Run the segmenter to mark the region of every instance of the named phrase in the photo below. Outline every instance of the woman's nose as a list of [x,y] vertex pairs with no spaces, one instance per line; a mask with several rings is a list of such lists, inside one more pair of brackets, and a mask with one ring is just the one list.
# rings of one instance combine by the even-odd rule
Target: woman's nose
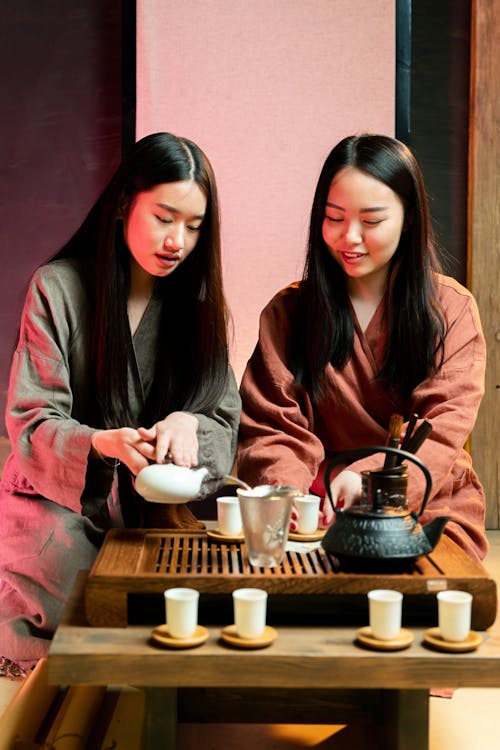
[[184,228],[181,222],[170,225],[165,239],[165,246],[172,249],[177,251],[182,249],[184,244]]
[[346,231],[346,239],[349,243],[356,244],[361,243],[363,239],[363,235],[362,226],[360,222],[356,220],[348,223]]

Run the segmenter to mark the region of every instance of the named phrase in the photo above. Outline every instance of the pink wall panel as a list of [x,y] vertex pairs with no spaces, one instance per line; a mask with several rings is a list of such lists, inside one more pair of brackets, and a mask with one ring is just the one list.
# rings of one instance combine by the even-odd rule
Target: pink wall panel
[[301,276],[309,213],[318,173],[329,150],[341,137],[360,130],[394,134],[395,47],[395,0],[182,0],[137,0],[137,138],[162,129],[191,138],[204,149],[214,165],[221,197],[225,285],[236,328],[231,360],[239,378],[256,340],[259,312],[271,296],[285,284]]

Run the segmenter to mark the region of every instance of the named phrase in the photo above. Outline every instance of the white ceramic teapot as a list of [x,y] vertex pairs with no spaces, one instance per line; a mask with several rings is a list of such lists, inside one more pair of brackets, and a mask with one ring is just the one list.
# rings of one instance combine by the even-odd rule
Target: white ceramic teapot
[[192,469],[171,463],[165,464],[151,464],[142,469],[137,475],[135,481],[135,490],[149,502],[173,504],[185,503],[196,497],[199,493],[202,481],[208,473],[207,468]]

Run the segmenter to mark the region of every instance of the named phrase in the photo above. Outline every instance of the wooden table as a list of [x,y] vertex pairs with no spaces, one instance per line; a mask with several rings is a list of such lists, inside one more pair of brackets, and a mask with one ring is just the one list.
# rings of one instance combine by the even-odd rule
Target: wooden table
[[414,628],[415,641],[406,651],[382,652],[365,650],[354,644],[356,627],[278,627],[278,637],[269,648],[251,651],[237,650],[223,644],[219,639],[220,627],[209,627],[210,637],[202,646],[189,650],[168,650],[155,647],[149,641],[151,626],[91,627],[84,620],[83,596],[86,574],[81,573],[64,618],[55,635],[48,657],[49,680],[51,684],[100,685],[118,684],[140,686],[146,690],[146,714],[144,728],[144,750],[175,749],[176,721],[224,721],[288,723],[350,723],[363,717],[378,721],[378,746],[387,750],[425,750],[428,744],[429,687],[500,687],[500,627],[498,623],[482,635],[484,639],[478,650],[461,655],[432,651],[422,643],[423,629]]

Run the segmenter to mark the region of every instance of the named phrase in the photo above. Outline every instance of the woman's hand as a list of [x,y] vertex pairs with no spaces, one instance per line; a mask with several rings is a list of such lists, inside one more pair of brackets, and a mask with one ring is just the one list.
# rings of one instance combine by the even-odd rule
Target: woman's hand
[[180,466],[193,467],[198,465],[198,439],[197,435],[198,421],[194,415],[184,412],[173,412],[163,420],[158,422],[150,428],[138,428],[138,432],[141,438],[150,444],[154,452],[154,461],[158,463],[165,463],[168,459]]
[[[350,507],[357,498],[360,497],[362,485],[360,475],[347,469],[340,472],[330,484],[331,494],[334,506],[339,506],[345,508]],[[334,512],[328,499],[329,498],[325,498],[322,507],[322,518],[320,522],[320,527],[325,528],[333,522],[334,516]]]
[[141,436],[138,430],[131,428],[125,427],[116,429],[102,430],[94,433],[91,441],[95,456],[111,465],[113,460],[117,460],[125,464],[134,475],[155,459],[155,447]]

